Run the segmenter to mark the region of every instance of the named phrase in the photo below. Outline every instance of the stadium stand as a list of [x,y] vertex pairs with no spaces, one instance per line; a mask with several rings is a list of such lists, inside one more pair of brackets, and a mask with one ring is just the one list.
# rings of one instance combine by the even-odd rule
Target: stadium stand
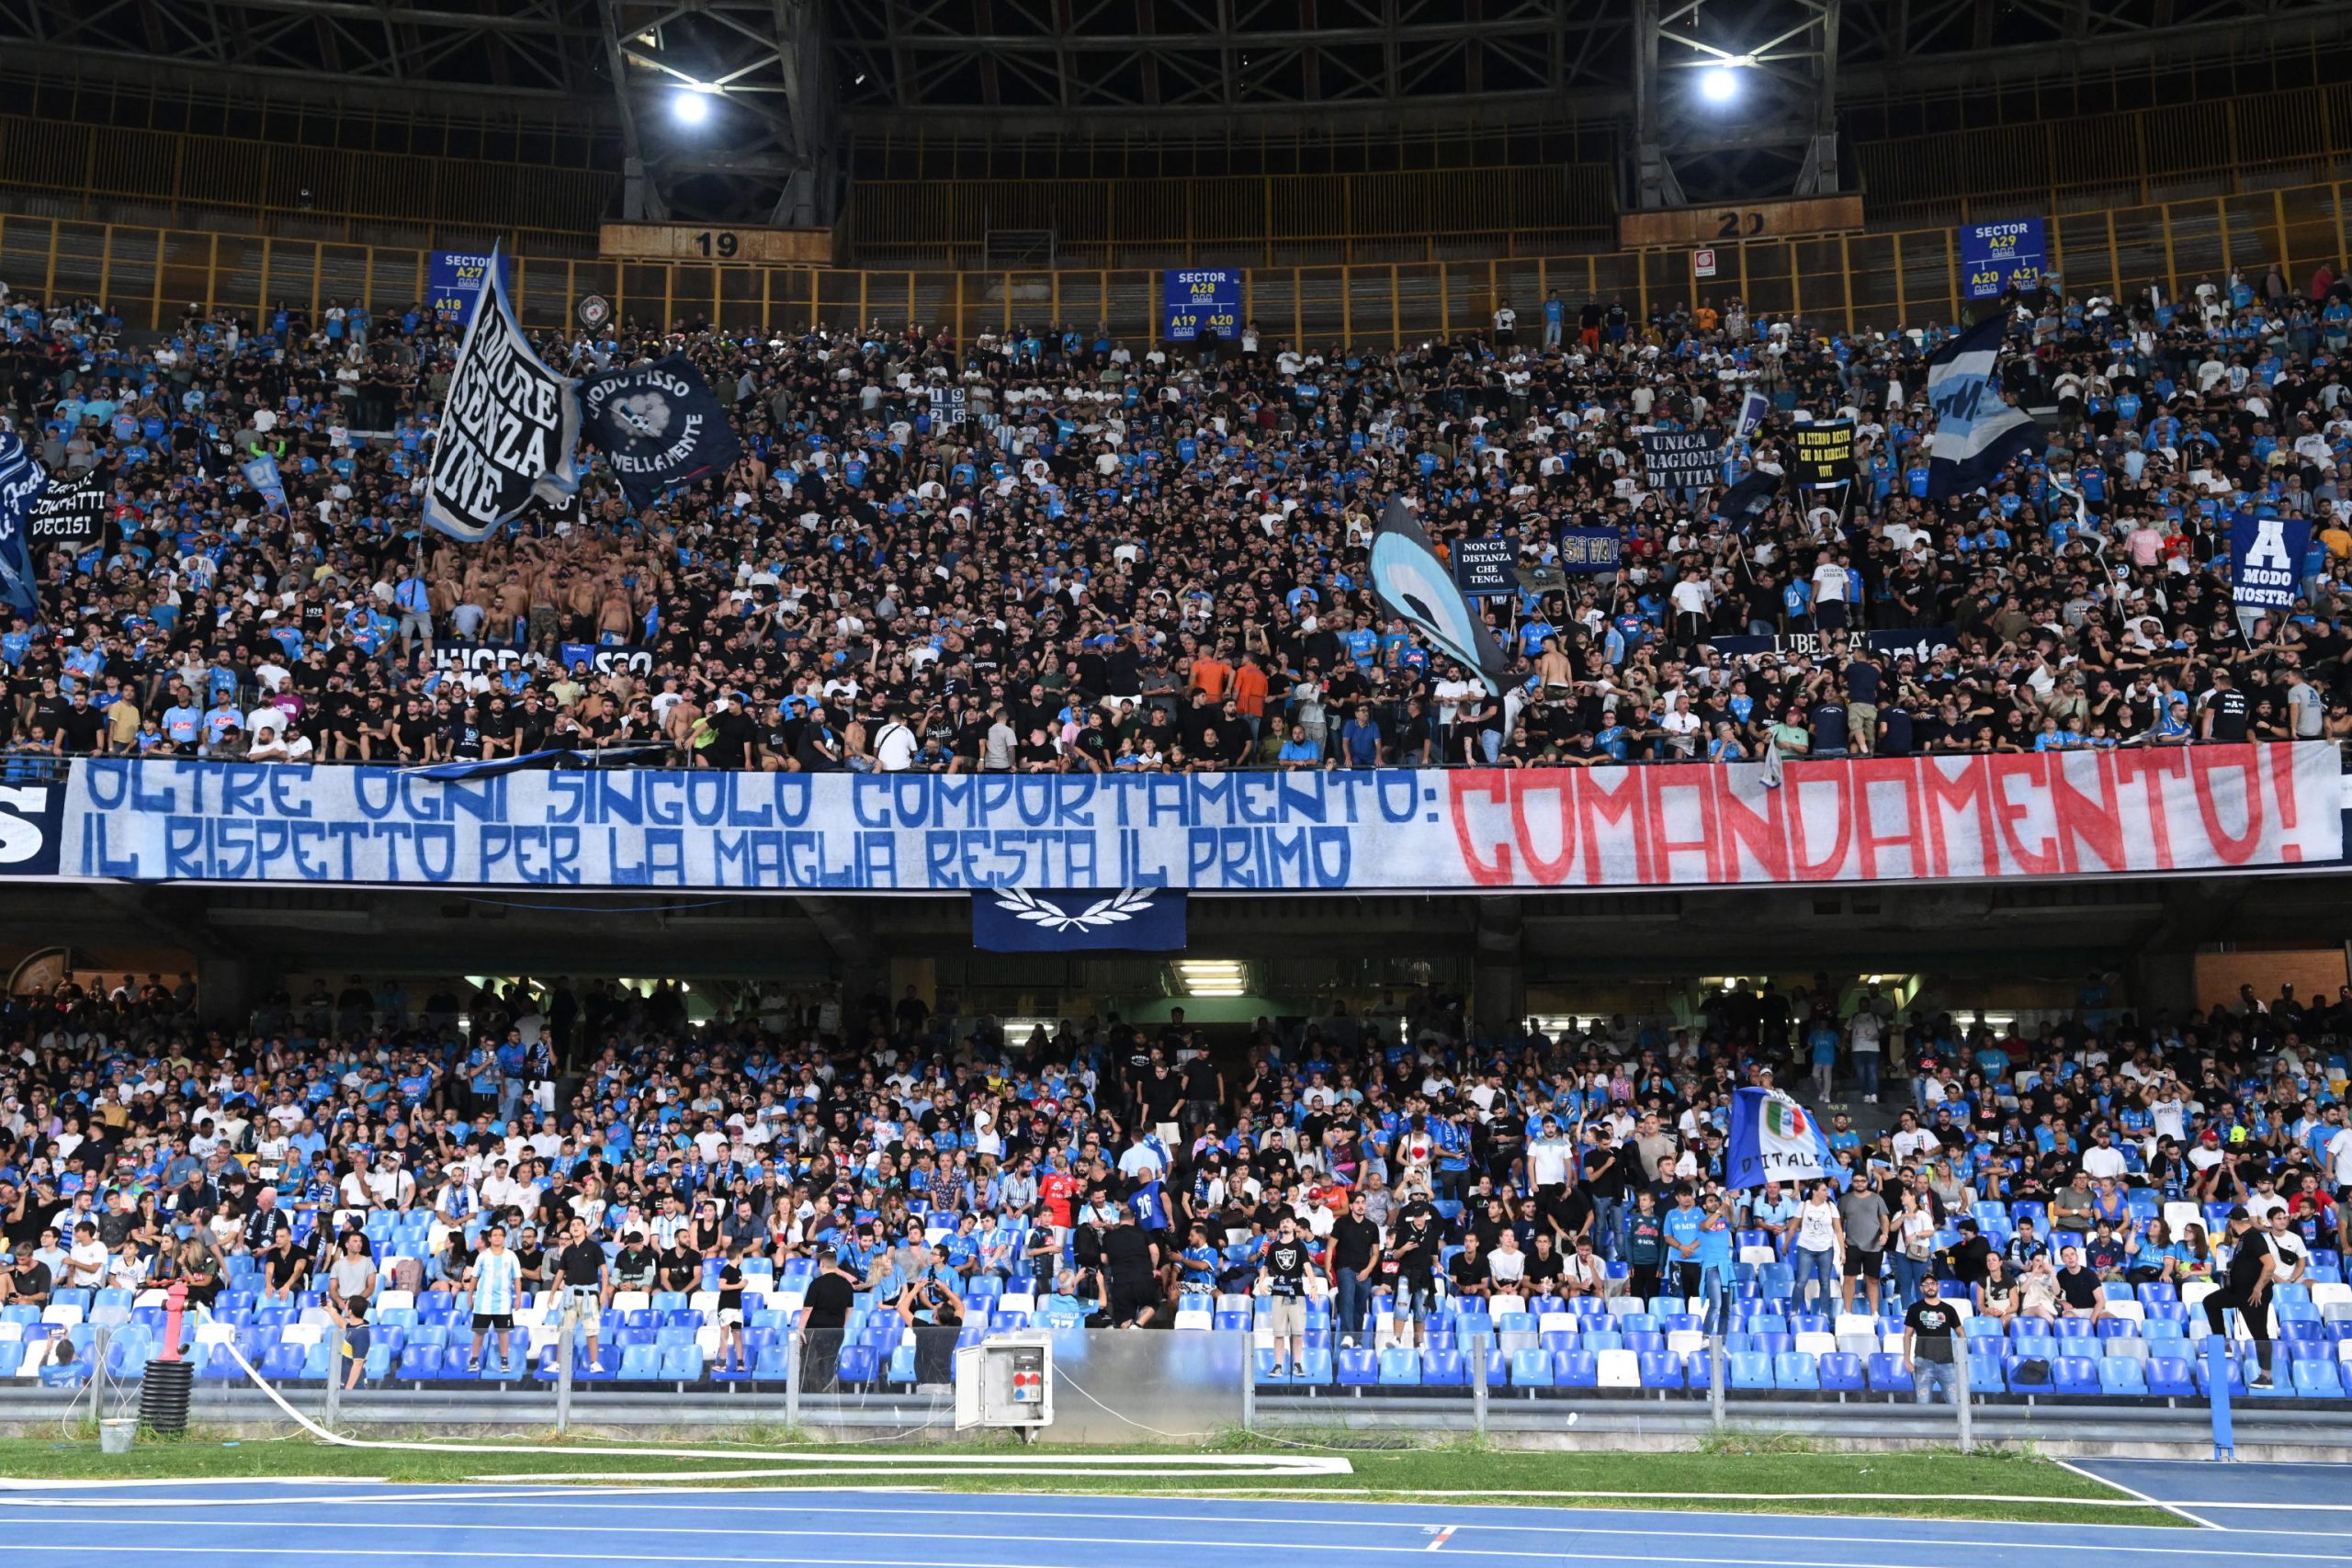
[[[483,991],[457,1028],[454,995],[412,1000],[398,985],[269,1001],[237,1029],[196,1029],[191,993],[126,982],[110,995],[73,986],[6,1003],[0,1082],[0,1353],[28,1380],[107,1325],[113,1375],[136,1379],[163,1333],[170,1287],[209,1311],[181,1326],[203,1379],[320,1380],[346,1344],[355,1384],[556,1377],[569,1313],[578,1376],[636,1383],[781,1382],[797,1330],[824,1364],[804,1382],[885,1388],[943,1378],[926,1346],[1038,1325],[1253,1330],[1266,1385],[1465,1391],[1705,1398],[1710,1333],[1720,1333],[1731,1391],[1838,1399],[1912,1398],[1916,1351],[1904,1332],[1931,1276],[1961,1317],[1978,1397],[2189,1398],[2205,1301],[2246,1247],[2280,1258],[2270,1313],[2235,1316],[2247,1384],[2267,1398],[2340,1401],[2352,1320],[2340,1192],[2352,1178],[2341,1050],[2352,1001],[2275,997],[2182,1018],[2086,1013],[2031,1032],[1903,1011],[1874,988],[1723,991],[1693,1028],[1611,1022],[1487,1039],[1437,1013],[1386,1032],[1260,1031],[1235,1071],[1187,1028],[1102,1027],[1015,1037],[906,1001],[786,998],[754,1020],[687,1032],[678,987]],[[1722,1190],[1730,1091],[1827,1053],[1854,1069],[1853,1043],[1878,1042],[1906,1109],[1870,1136],[1838,1111],[1826,1130],[1848,1190]],[[551,1111],[558,1074],[582,1086],[561,1115]]]
[[[2046,444],[1983,497],[1928,502],[1920,367],[1945,330],[1850,333],[1706,305],[1635,319],[1619,300],[1531,300],[1487,332],[1394,355],[1305,349],[1256,330],[1197,359],[1073,326],[1020,327],[958,344],[912,327],[757,338],[707,330],[548,342],[551,362],[581,370],[682,345],[734,408],[749,455],[726,479],[673,496],[626,536],[583,523],[620,514],[608,475],[592,479],[575,514],[532,516],[513,537],[466,549],[421,530],[413,491],[433,437],[453,335],[419,307],[196,316],[146,343],[96,301],[11,301],[9,410],[51,472],[98,474],[118,537],[50,560],[41,620],[0,632],[13,701],[0,714],[10,772],[28,777],[56,756],[154,754],[315,761],[489,760],[547,748],[637,747],[636,760],[727,769],[1040,772],[1484,762],[1518,766],[2048,749],[2346,736],[2338,592],[2352,555],[2338,467],[2352,432],[2340,369],[2352,290],[2324,265],[2307,280],[2260,268],[2199,285],[2188,299],[2020,299],[2006,383],[2021,404],[2046,409]],[[1379,504],[1408,494],[1442,545],[1494,533],[1517,551],[1516,592],[1483,603],[1512,661],[1512,688],[1488,701],[1372,599],[1363,558]],[[1785,468],[1799,421],[1857,420],[1860,476],[1849,509],[1783,498],[1746,527],[1721,513],[1733,481]],[[2246,509],[2314,522],[2292,613],[2239,621],[2223,581],[2231,515]],[[1684,500],[1643,479],[1636,436],[1681,428],[1726,437],[1725,484]],[[245,487],[240,464],[267,455],[286,477],[285,513]],[[1766,653],[1722,653],[1711,637],[1808,635]],[[1580,555],[1599,529],[1623,569],[1593,575]],[[1751,390],[1777,414],[1747,435],[1734,429]]]

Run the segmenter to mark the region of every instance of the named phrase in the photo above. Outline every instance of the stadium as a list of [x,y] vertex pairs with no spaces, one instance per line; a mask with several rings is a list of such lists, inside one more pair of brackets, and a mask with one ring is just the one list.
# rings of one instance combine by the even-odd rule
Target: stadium
[[2336,1562],[2352,1497],[2352,2],[2289,0],[0,0],[0,1540],[28,1564],[119,1557],[1053,1568],[1394,1553],[1757,1568]]

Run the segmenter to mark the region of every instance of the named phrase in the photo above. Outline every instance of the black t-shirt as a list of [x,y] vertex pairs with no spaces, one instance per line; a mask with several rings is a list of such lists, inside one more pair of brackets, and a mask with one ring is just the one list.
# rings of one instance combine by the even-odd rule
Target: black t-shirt
[[1330,1237],[1334,1269],[1360,1271],[1369,1263],[1379,1239],[1379,1227],[1368,1220],[1361,1220],[1350,1215],[1342,1215],[1335,1221]]
[[2251,1292],[2260,1278],[2263,1260],[2268,1256],[2268,1246],[2259,1234],[2250,1231],[2242,1238],[2233,1238],[2234,1246],[2226,1276],[2228,1289],[2244,1300],[2245,1292]]
[[1962,1321],[1958,1309],[1951,1303],[1939,1299],[1934,1302],[1916,1301],[1905,1313],[1905,1325],[1915,1335],[1914,1352],[1917,1358],[1948,1363],[1953,1359],[1954,1349],[1952,1336]]
[[1138,1224],[1122,1224],[1110,1228],[1103,1235],[1102,1245],[1104,1264],[1114,1277],[1124,1282],[1140,1282],[1148,1277],[1151,1270],[1149,1236]]
[[2094,1270],[2086,1267],[2071,1270],[2063,1269],[2056,1272],[2056,1280],[2060,1294],[2070,1307],[2086,1310],[2095,1306],[2100,1298],[2100,1280]]
[[591,1240],[567,1244],[559,1255],[558,1267],[562,1282],[567,1285],[592,1286],[598,1284],[605,1263],[605,1257],[601,1247]]
[[855,1289],[846,1277],[831,1271],[820,1273],[811,1282],[803,1300],[808,1314],[806,1326],[808,1330],[841,1329],[845,1326],[846,1318],[854,1303]]
[[1300,1296],[1304,1293],[1308,1255],[1306,1244],[1301,1240],[1283,1241],[1277,1237],[1270,1246],[1265,1256],[1265,1269],[1270,1277],[1269,1287],[1271,1295],[1285,1298]]

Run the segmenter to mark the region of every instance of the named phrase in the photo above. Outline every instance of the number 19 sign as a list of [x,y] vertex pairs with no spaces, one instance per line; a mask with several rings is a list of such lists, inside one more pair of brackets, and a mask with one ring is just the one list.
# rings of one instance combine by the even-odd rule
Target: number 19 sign
[[2041,287],[2046,265],[2046,243],[2043,220],[2034,219],[1962,225],[1959,231],[1960,259],[1963,280],[1962,298],[1973,300],[1996,299],[2011,289],[2032,290]]
[[1242,275],[1238,269],[1211,268],[1207,269],[1170,269],[1164,274],[1164,338],[1171,342],[1190,342],[1210,333],[1227,341],[1238,335]]

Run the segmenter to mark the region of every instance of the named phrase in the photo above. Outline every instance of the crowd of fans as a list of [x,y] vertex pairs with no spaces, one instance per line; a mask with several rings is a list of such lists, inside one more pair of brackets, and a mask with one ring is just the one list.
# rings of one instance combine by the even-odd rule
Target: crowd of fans
[[[2015,300],[2009,392],[2049,415],[2047,449],[1985,493],[1928,501],[1922,366],[1945,331],[1846,333],[1729,310],[1546,304],[1544,333],[1498,330],[1394,353],[1291,344],[1259,332],[1175,354],[1077,329],[1018,328],[961,343],[919,329],[752,335],[695,322],[543,344],[550,362],[577,370],[683,349],[732,407],[747,455],[735,469],[634,515],[595,465],[580,499],[475,547],[422,529],[417,501],[457,334],[421,309],[192,316],[151,342],[92,302],[7,305],[6,413],[53,475],[95,471],[114,502],[107,537],[47,555],[38,622],[0,619],[0,735],[19,771],[61,752],[421,762],[629,745],[637,759],[729,769],[1164,770],[1471,762],[1532,764],[2031,749],[2352,735],[2343,676],[2351,414],[2342,365],[2352,293],[2327,270],[2301,284],[2271,271],[2202,286],[2185,300],[2047,295]],[[1497,535],[1516,544],[1516,592],[1480,602],[1512,664],[1499,700],[1381,610],[1368,581],[1368,543],[1385,499],[1402,493],[1441,545]],[[1638,457],[1645,430],[1708,429],[1726,440],[1725,479],[1786,468],[1797,422],[1855,419],[1860,475],[1847,491],[1787,490],[1752,526],[1726,524],[1714,490],[1655,489]],[[2314,521],[2294,612],[2240,622],[2226,585],[2228,514],[2252,506]],[[1614,531],[1619,566],[1599,572],[1561,543],[1567,528]],[[1726,654],[1710,637],[1820,633],[1805,650]],[[244,460],[276,457],[286,507],[246,487]],[[1775,411],[1751,436],[1732,430],[1751,389]],[[1863,633],[1894,629],[1908,651],[1871,650]]]
[[[2255,996],[2189,1017],[2134,1017],[2086,988],[2082,1010],[2020,1033],[1935,998],[1813,979],[1712,993],[1686,1025],[1620,1019],[1491,1039],[1466,1024],[1459,997],[1428,993],[1405,1015],[1271,1023],[1212,1050],[1182,1016],[1143,1029],[1109,1018],[1016,1033],[922,999],[748,986],[695,998],[715,1010],[693,1022],[681,987],[551,981],[414,996],[395,982],[269,998],[250,1018],[199,1022],[193,987],[129,977],[0,1004],[0,1306],[43,1303],[59,1289],[183,1284],[207,1303],[241,1254],[273,1301],[326,1289],[356,1321],[387,1268],[388,1211],[413,1246],[408,1289],[472,1292],[477,1315],[518,1292],[575,1289],[593,1309],[621,1290],[718,1290],[742,1292],[746,1262],[821,1272],[806,1293],[816,1328],[838,1328],[853,1291],[922,1324],[958,1323],[979,1279],[1020,1280],[1072,1323],[1167,1326],[1187,1296],[1271,1291],[1278,1336],[1303,1294],[1330,1294],[1341,1341],[1371,1334],[1374,1292],[1394,1296],[1396,1335],[1449,1297],[1698,1293],[1754,1246],[1792,1267],[1797,1300],[1825,1310],[1918,1304],[1929,1278],[1994,1318],[2099,1314],[2101,1281],[2234,1284],[2262,1257],[2264,1283],[2336,1268],[2352,1207],[2352,1141],[2342,1106],[2352,987],[2332,998]],[[1868,1084],[1904,1104],[1892,1127],[1865,1136],[1840,1110],[1827,1138],[1849,1188],[1725,1190],[1727,1107],[1737,1086],[1800,1082],[1810,1068],[1838,1094]],[[2164,1204],[2229,1205],[2226,1224],[2166,1224]]]

